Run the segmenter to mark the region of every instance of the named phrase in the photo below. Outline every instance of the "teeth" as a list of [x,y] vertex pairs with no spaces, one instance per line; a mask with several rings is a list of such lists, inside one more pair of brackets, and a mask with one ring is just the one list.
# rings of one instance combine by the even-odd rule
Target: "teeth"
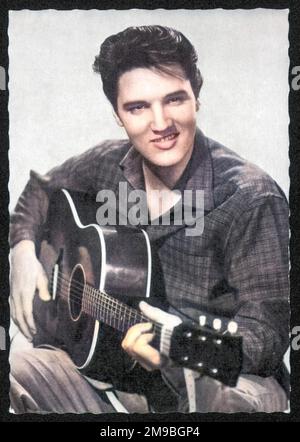
[[159,142],[170,140],[174,138],[175,138],[176,134],[171,134],[171,135],[164,137],[163,137],[154,141]]

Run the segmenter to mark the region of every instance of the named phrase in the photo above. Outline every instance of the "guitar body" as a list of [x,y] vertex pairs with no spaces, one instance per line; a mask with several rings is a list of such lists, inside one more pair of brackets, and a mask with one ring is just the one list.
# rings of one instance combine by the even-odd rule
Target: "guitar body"
[[[87,285],[106,293],[129,304],[135,305],[143,298],[150,298],[151,266],[151,254],[149,240],[142,230],[124,227],[101,227],[90,221],[96,218],[96,202],[86,195],[78,193],[71,193],[63,190],[56,193],[50,205],[45,237],[40,245],[39,258],[44,267],[51,285],[52,301],[43,302],[36,294],[34,301],[34,312],[37,329],[37,333],[34,339],[34,346],[52,346],[61,348],[68,353],[78,369],[90,377],[114,384],[126,390],[130,388],[137,374],[132,371],[133,361],[121,348],[121,341],[125,334],[114,330],[114,318],[110,318],[112,327],[92,318],[94,311],[97,307],[90,296],[91,288],[86,289]],[[111,307],[112,301],[108,298],[107,302]]]
[[[155,411],[176,410],[177,397],[163,380],[159,369],[149,372],[133,361],[121,347],[121,342],[131,325],[150,321],[138,309],[138,304],[142,298],[164,310],[168,309],[164,294],[163,280],[158,258],[150,244],[147,234],[141,229],[124,226],[102,227],[95,223],[97,207],[95,203],[96,199],[83,193],[72,192],[62,189],[55,193],[51,199],[43,236],[37,248],[37,253],[50,282],[49,289],[52,299],[46,303],[35,294],[33,309],[37,332],[32,343],[37,347],[51,347],[60,348],[67,352],[78,369],[91,378],[111,384],[118,390],[145,394]],[[188,320],[172,326],[153,322],[154,337],[151,344],[176,364],[212,377],[230,386],[235,386],[242,367],[242,337],[236,334],[237,324],[227,318],[216,318],[206,313],[200,314],[200,325]],[[161,407],[157,403],[157,397],[162,398]],[[151,279],[152,272],[156,277]]]

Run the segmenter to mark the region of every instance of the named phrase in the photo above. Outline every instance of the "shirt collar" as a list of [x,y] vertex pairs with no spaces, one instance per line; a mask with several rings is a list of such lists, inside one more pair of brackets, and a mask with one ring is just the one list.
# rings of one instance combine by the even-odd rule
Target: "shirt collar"
[[131,144],[129,149],[119,164],[124,176],[131,186],[135,189],[141,189],[145,190],[144,177],[142,167],[142,157],[139,152],[135,149],[133,145]]
[[[183,174],[174,187],[182,192],[185,190],[204,190],[204,208],[207,213],[214,208],[213,187],[213,173],[212,160],[207,139],[202,132],[197,128],[195,136],[193,153],[189,162]],[[128,151],[119,164],[125,178],[134,189],[141,189],[145,190],[144,178],[142,168],[142,157],[136,149],[131,145]]]
[[186,178],[185,182],[180,190],[204,190],[204,209],[208,212],[214,209],[213,184],[213,168],[211,155],[207,139],[201,131],[197,129],[195,137],[193,154],[185,172]]

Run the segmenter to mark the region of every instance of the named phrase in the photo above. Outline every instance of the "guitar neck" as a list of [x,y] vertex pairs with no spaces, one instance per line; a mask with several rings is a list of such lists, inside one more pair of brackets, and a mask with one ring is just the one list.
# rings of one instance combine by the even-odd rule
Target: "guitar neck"
[[[200,325],[184,322],[176,326],[168,326],[152,321],[154,337],[150,344],[179,365],[193,369],[213,377],[229,385],[235,385],[241,368],[242,360],[242,338],[231,336],[237,332],[231,326],[238,327],[233,321],[212,317],[206,314],[199,317]],[[69,302],[69,309],[76,319],[82,311],[88,316],[125,334],[133,325],[149,321],[148,317],[131,307],[108,294],[87,284],[75,274],[72,273],[73,278],[69,279],[60,274],[57,294],[60,294],[65,301]]]
[[161,351],[161,345],[167,352],[170,345],[170,338],[172,334],[172,329],[168,330],[171,333],[167,333],[162,342],[161,338],[163,325],[154,321],[150,321],[149,318],[134,308],[129,306],[110,295],[78,279],[69,278],[58,270],[57,265],[57,271],[53,270],[50,282],[50,291],[55,299],[56,293],[65,301],[69,303],[71,311],[77,316],[79,310],[88,316],[125,334],[133,325],[145,322],[153,324],[154,340],[153,338],[152,345]]
[[[84,289],[84,293],[82,305],[83,310],[86,314],[119,331],[125,333],[131,326],[144,322],[150,322],[148,318],[137,310],[131,307],[107,294],[88,285],[86,285]],[[160,324],[154,323],[152,322],[154,327],[154,331],[156,335],[160,336]]]

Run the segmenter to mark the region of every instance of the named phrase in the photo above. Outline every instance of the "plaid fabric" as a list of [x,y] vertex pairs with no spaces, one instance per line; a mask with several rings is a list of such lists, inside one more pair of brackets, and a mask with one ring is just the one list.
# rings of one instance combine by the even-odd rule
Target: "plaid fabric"
[[[265,376],[272,375],[278,370],[288,345],[289,312],[288,253],[289,226],[288,221],[288,205],[282,192],[267,174],[218,143],[206,137],[198,130],[196,134],[193,154],[189,164],[175,188],[181,190],[204,190],[204,232],[198,236],[186,236],[186,225],[154,225],[144,226],[160,258],[166,295],[171,307],[197,319],[201,309],[214,313],[234,317],[244,338],[243,349],[244,353],[243,372]],[[145,189],[140,157],[127,140],[109,140],[77,157],[70,159],[44,176],[31,171],[31,178],[22,194],[12,215],[10,235],[11,246],[24,239],[36,240],[39,236],[46,217],[50,191],[64,187],[68,189],[95,193],[102,189],[112,189],[118,197],[118,183],[127,181],[129,190],[140,188]]]

